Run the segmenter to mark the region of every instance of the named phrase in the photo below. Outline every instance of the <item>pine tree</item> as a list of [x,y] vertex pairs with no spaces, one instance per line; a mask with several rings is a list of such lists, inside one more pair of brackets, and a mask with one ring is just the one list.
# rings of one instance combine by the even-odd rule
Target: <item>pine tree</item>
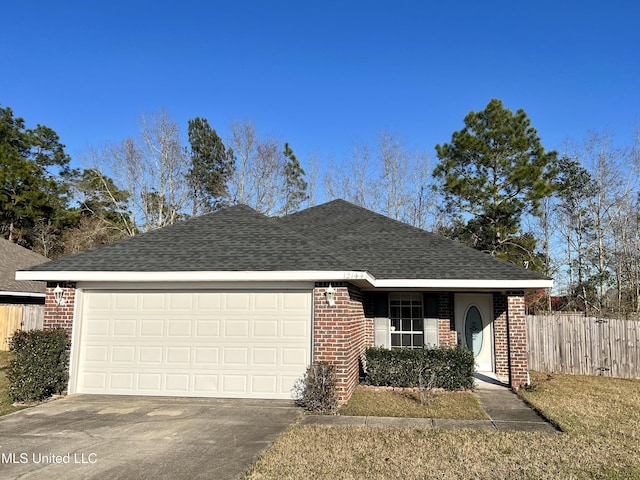
[[228,196],[227,183],[235,168],[235,157],[232,149],[226,147],[216,131],[210,127],[207,119],[197,117],[188,121],[188,138],[191,149],[191,166],[188,177],[193,193],[193,215],[215,209],[224,202]]
[[437,188],[444,198],[446,211],[452,215],[458,238],[475,248],[522,265],[538,257],[532,249],[530,238],[524,239],[520,230],[522,217],[527,213],[536,214],[541,200],[553,192],[553,180],[556,170],[556,151],[545,152],[535,129],[530,126],[530,120],[521,108],[515,114],[504,107],[500,100],[492,99],[483,111],[470,113],[464,118],[465,128],[453,133],[451,143],[436,146],[439,163],[432,174],[439,183]]
[[282,214],[286,215],[298,211],[302,203],[308,199],[308,185],[304,178],[305,172],[297,158],[287,142],[285,142],[283,153],[286,159],[285,171],[285,201]]

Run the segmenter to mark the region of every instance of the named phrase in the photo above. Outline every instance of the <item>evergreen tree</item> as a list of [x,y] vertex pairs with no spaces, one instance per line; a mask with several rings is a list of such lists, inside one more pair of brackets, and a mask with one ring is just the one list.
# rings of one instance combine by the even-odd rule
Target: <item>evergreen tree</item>
[[283,153],[286,159],[286,163],[284,171],[285,175],[285,201],[282,214],[286,215],[292,213],[298,210],[303,202],[309,198],[307,193],[308,185],[304,178],[305,173],[289,144],[285,142]]
[[46,126],[38,125],[32,129],[26,128],[24,119],[14,116],[11,107],[0,108],[0,189],[0,226],[3,236],[12,241],[18,241],[28,247],[34,246],[34,228],[37,224],[46,225],[49,230],[56,230],[72,221],[68,207],[69,199],[69,186],[68,181],[72,173],[69,167],[70,158],[64,151],[64,146],[55,132]]
[[193,215],[216,208],[228,197],[227,183],[235,168],[235,157],[232,149],[226,147],[216,131],[210,127],[207,119],[197,117],[188,121],[188,139],[190,144],[191,166],[188,177],[192,189],[193,199]]
[[545,152],[535,129],[530,126],[530,120],[521,108],[515,114],[504,107],[500,100],[492,99],[483,111],[470,113],[464,118],[465,128],[453,133],[451,143],[435,146],[439,162],[432,174],[439,184],[435,188],[444,196],[446,212],[453,217],[455,231],[461,240],[475,248],[522,265],[529,264],[538,257],[532,249],[531,238],[522,238],[521,221],[525,214],[535,214],[541,200],[553,192],[553,180],[556,170],[556,151]]

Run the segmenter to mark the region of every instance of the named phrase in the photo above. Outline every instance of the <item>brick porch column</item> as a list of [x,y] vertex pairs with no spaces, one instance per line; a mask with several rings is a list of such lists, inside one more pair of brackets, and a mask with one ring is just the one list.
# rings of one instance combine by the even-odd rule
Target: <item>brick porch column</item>
[[509,377],[509,351],[507,329],[508,318],[507,311],[507,297],[502,294],[495,293],[493,296],[494,320],[494,344],[495,366],[495,373],[502,377]]
[[320,362],[325,361],[336,365],[337,391],[340,402],[344,403],[348,400],[358,383],[360,361],[364,351],[367,337],[363,298],[359,290],[352,285],[340,283],[332,283],[332,287],[335,291],[335,306],[327,305],[325,294],[328,284],[319,282],[314,290],[314,313],[313,332],[314,336],[313,355],[313,362]]
[[529,379],[528,372],[528,359],[525,308],[525,298],[523,292],[511,292],[506,295],[507,303],[507,321],[509,353],[509,375],[510,385],[513,389],[517,389],[528,384]]

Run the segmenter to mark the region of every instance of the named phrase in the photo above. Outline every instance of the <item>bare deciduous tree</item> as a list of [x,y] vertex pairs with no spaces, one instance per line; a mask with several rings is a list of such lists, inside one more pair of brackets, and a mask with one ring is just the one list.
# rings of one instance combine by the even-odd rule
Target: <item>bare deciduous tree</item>
[[430,189],[432,168],[427,153],[409,151],[398,134],[382,131],[378,137],[377,144],[372,148],[364,144],[356,144],[351,157],[344,160],[341,165],[331,162],[325,176],[325,190],[329,198],[341,198],[356,204],[379,212],[391,218],[403,221],[420,228],[434,227],[438,224],[436,194]]
[[276,136],[259,137],[253,122],[233,122],[230,127],[231,136],[227,143],[233,150],[236,156],[236,169],[230,181],[229,190],[232,203],[244,203],[266,215],[279,215],[290,212],[291,208],[287,201],[287,160],[285,143],[280,141]]
[[[127,215],[131,222],[124,222],[127,235],[134,235],[137,230],[146,231],[174,223],[185,214],[186,208],[190,193],[186,176],[189,165],[179,128],[165,110],[156,113],[142,116],[140,122],[140,138],[129,137],[118,143],[110,144],[101,149],[92,149],[83,154],[84,163],[97,172],[102,172],[104,176],[105,195],[123,212],[123,220]],[[126,191],[129,195],[126,210],[121,209],[120,201],[109,189],[107,176],[111,177],[118,188]]]

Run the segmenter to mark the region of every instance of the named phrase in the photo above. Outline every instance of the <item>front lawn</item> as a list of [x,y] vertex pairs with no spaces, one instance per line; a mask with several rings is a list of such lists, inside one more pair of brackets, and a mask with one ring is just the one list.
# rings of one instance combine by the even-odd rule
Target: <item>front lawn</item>
[[442,418],[464,420],[483,420],[488,418],[474,394],[463,392],[444,392],[435,394],[431,397],[427,397],[425,401],[421,401],[419,393],[409,393],[387,390],[376,391],[369,389],[358,388],[351,397],[348,403],[339,410],[339,415],[357,416],[405,417],[414,418]]
[[532,381],[540,384],[536,389],[521,393],[523,397],[564,429],[566,433],[552,434],[536,432],[328,426],[296,425],[283,434],[260,458],[247,474],[246,479],[317,478],[358,478],[455,479],[459,478],[500,479],[629,479],[640,478],[640,382],[599,377],[556,375],[547,380],[546,376],[533,374]]
[[19,410],[26,407],[16,407],[12,405],[13,402],[10,398],[8,393],[9,387],[9,382],[7,378],[7,369],[11,353],[7,351],[0,351],[0,416]]

